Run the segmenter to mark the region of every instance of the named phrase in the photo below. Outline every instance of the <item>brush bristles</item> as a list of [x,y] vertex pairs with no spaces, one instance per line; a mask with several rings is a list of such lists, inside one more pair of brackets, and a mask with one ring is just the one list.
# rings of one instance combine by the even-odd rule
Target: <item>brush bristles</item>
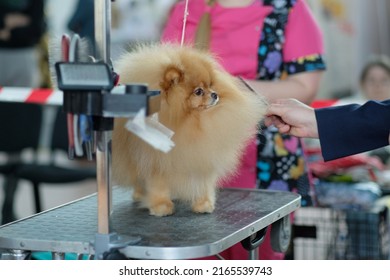
[[[53,88],[56,89],[58,88],[55,67],[55,63],[62,61],[61,37],[55,36],[50,36],[48,44],[49,64],[50,78]],[[77,52],[75,56],[77,62],[92,62],[93,52],[92,43],[86,38],[81,38],[78,45]]]

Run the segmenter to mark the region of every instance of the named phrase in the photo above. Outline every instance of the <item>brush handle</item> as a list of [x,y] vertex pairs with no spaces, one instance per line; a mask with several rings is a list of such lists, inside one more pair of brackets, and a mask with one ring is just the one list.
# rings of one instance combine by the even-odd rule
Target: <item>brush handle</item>
[[62,61],[67,62],[69,61],[69,55],[70,39],[69,35],[65,34],[62,35],[61,43],[61,47]]
[[78,55],[79,47],[80,37],[78,34],[74,34],[71,39],[69,44],[68,55],[69,62],[77,62],[78,60],[77,53]]
[[[70,159],[74,159],[75,154],[74,137],[74,135],[73,114],[69,113],[67,113],[67,121],[68,141],[68,158]],[[62,60],[65,62],[69,62],[70,39],[70,36],[66,34],[62,34],[61,44],[61,48]]]

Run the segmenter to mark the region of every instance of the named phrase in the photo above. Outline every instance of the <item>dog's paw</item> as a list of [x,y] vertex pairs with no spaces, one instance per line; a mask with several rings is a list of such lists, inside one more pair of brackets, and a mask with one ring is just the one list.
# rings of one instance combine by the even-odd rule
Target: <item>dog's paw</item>
[[172,201],[163,201],[165,202],[161,202],[150,207],[149,206],[149,211],[150,215],[161,217],[164,216],[172,215],[174,211],[174,205]]
[[202,199],[204,200],[195,201],[192,205],[192,211],[196,213],[211,213],[214,211],[215,207],[214,203],[208,199]]

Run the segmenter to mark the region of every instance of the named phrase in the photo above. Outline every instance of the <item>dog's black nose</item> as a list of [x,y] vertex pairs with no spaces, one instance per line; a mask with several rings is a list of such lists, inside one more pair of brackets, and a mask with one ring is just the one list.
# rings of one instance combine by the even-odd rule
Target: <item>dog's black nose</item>
[[217,99],[218,97],[218,96],[214,91],[213,93],[212,91],[211,96],[213,99]]

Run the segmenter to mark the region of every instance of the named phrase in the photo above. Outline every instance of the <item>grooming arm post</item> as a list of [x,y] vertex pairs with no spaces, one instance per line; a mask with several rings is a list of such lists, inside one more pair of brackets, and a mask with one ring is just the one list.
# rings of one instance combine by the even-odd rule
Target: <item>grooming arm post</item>
[[94,0],[95,32],[95,41],[96,53],[95,55],[97,60],[101,60],[106,63],[110,64],[110,39],[111,17],[111,0]]
[[[98,233],[103,234],[110,234],[109,224],[112,202],[111,196],[112,192],[111,185],[111,158],[110,154],[111,152],[110,148],[111,144],[111,131],[98,131],[96,134],[97,148],[96,155],[98,194]],[[94,0],[95,34],[96,59],[109,64],[110,58],[110,39],[111,17],[111,0]]]

